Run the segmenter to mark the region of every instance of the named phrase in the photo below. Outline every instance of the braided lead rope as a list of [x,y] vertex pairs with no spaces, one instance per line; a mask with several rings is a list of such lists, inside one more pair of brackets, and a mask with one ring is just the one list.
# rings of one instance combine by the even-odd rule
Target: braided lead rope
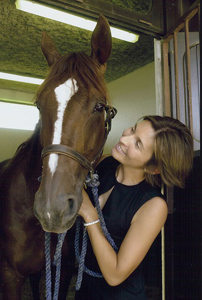
[[[53,300],[57,300],[58,298],[60,282],[61,266],[61,253],[62,247],[66,233],[67,232],[59,234],[58,235],[58,240],[54,257],[53,264],[56,268],[56,272],[55,281],[54,291]],[[45,247],[46,267],[46,299],[48,300],[52,300],[52,292],[51,287],[52,283],[51,278],[51,262],[50,247],[51,233],[45,232]]]
[[96,209],[97,210],[100,221],[102,231],[108,241],[115,251],[118,252],[118,249],[114,241],[111,237],[105,223],[101,208],[99,203],[98,196],[98,188],[93,186],[92,191],[94,198]]
[[[83,235],[81,251],[80,255],[78,255],[79,250],[77,250],[78,265],[78,273],[76,285],[76,290],[77,292],[80,288],[82,281],[83,277],[83,273],[85,269],[85,259],[87,248],[87,231],[85,227],[83,231]],[[76,241],[79,242],[79,239]],[[78,244],[77,245],[78,247]]]
[[[78,218],[76,224],[75,245],[75,250],[76,258],[78,262],[79,266],[79,268],[76,286],[76,288],[77,292],[80,288],[82,281],[83,276],[83,272],[85,272],[90,275],[94,277],[102,278],[103,276],[102,274],[94,272],[88,269],[85,265],[85,257],[87,249],[87,231],[85,227],[83,229],[83,236],[82,249],[80,255],[79,252],[79,233],[81,221]],[[86,180],[86,185],[90,186],[92,189],[92,191],[95,203],[95,206],[97,210],[100,221],[102,231],[108,241],[113,248],[117,253],[118,249],[115,243],[111,237],[106,227],[106,226],[102,212],[99,204],[98,195],[98,185],[100,184],[98,179],[99,179],[97,174],[91,174],[91,178],[89,175]]]
[[[66,232],[59,234],[58,235],[58,240],[56,248],[56,250],[53,261],[53,265],[56,267],[56,271],[55,282],[53,300],[57,300],[58,298],[60,284],[61,266],[61,253],[62,247],[67,231]],[[45,251],[46,271],[46,299],[48,300],[52,300],[52,287],[51,268],[51,256],[50,251],[51,233],[45,232]],[[41,180],[41,176],[37,178],[40,183]]]
[[56,251],[54,256],[53,265],[56,266],[59,260],[61,255],[61,251],[63,244],[67,231],[66,232],[58,234],[57,237],[58,235],[58,242],[56,247]]
[[102,212],[99,202],[98,189],[99,184],[99,179],[98,174],[93,174],[92,177],[88,176],[86,182],[87,185],[92,188],[92,191],[94,199],[96,210],[97,210],[100,221],[101,226],[103,233],[110,244],[117,253],[118,251],[118,249],[115,243],[111,237],[106,226]]
[[[80,266],[80,261],[81,263],[80,256],[81,256],[79,250],[80,231],[80,228],[83,223],[82,223],[80,219],[77,219],[76,224],[75,244],[75,253],[77,261],[79,264],[79,268]],[[84,272],[85,272],[90,275],[94,277],[102,278],[103,276],[102,274],[98,273],[95,272],[90,270],[84,265]],[[83,240],[82,247],[80,248],[87,247],[87,245],[88,235],[86,234],[84,235],[83,233]],[[85,234],[87,232],[86,228],[83,226],[82,225],[83,231],[84,232],[85,230]],[[87,241],[85,242],[84,243],[84,238]],[[82,267],[81,268],[82,270]]]
[[83,229],[83,236],[82,240],[81,253],[79,250],[80,231],[80,230],[82,223],[80,219],[77,219],[76,224],[75,244],[75,253],[78,264],[78,273],[76,285],[76,291],[78,291],[80,289],[83,277],[83,273],[85,272],[90,275],[94,277],[101,278],[103,277],[103,275],[90,270],[85,266],[85,259],[87,248],[88,237],[87,232],[87,230],[84,226]]
[[52,300],[51,282],[51,261],[50,248],[50,244],[51,234],[47,232],[45,232],[45,250],[46,268],[46,299],[48,300]]
[[58,299],[60,283],[61,267],[61,262],[62,254],[61,256],[62,247],[66,234],[67,230],[66,232],[59,234],[58,235],[58,242],[56,247],[56,251],[54,256],[53,265],[57,266],[56,267],[56,273],[55,280],[54,293],[53,300],[57,300]]

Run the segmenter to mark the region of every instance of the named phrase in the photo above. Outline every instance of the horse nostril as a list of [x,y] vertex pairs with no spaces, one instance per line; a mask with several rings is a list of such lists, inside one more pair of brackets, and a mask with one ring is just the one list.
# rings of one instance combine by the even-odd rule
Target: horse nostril
[[74,213],[75,207],[75,200],[71,198],[70,198],[66,201],[68,201],[68,205],[70,214],[73,213]]

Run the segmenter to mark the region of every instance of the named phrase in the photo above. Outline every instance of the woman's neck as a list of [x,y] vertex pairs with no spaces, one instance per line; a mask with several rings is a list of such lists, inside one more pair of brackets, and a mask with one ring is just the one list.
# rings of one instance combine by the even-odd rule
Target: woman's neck
[[116,176],[117,181],[120,183],[127,185],[135,185],[139,183],[144,180],[145,176],[144,174],[145,174],[144,170],[136,169],[124,166],[121,164],[120,164],[117,169]]

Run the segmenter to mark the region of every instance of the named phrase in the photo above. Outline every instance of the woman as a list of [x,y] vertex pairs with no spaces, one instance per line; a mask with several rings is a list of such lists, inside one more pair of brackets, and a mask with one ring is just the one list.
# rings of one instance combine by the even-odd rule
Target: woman
[[185,179],[192,167],[193,153],[193,141],[190,133],[186,126],[177,120],[169,117],[151,116],[146,116],[133,127],[124,131],[118,143],[112,150],[112,156],[104,158],[96,168],[100,180],[99,193],[99,200],[108,230],[118,249],[118,253],[113,249],[103,234],[99,223],[98,214],[86,192],[83,192],[83,202],[79,212],[83,219],[90,239],[86,260],[87,268],[102,272],[103,278],[95,278],[85,274],[80,290],[76,294],[75,300],[122,300],[145,300],[146,298],[143,278],[140,265],[150,247],[166,221],[168,211],[166,202],[159,189],[161,183],[171,186],[183,187]]

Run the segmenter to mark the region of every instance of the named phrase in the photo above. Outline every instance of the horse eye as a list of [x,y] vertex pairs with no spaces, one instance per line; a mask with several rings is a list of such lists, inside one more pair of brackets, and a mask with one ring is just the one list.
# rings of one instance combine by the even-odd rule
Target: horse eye
[[97,103],[94,110],[98,112],[103,112],[105,108],[105,105],[102,103]]

